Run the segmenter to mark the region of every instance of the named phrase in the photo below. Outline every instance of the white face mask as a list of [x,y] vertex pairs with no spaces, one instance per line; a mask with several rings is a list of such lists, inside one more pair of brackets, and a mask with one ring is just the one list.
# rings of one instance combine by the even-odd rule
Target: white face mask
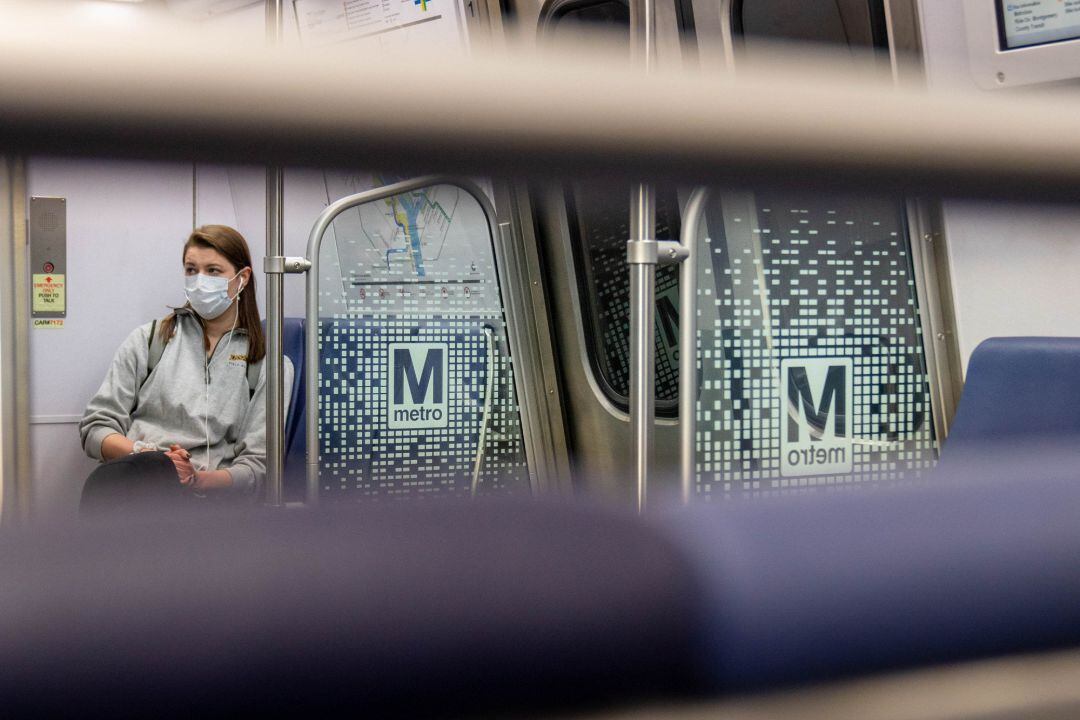
[[228,294],[228,283],[241,273],[237,273],[233,278],[215,277],[202,274],[185,276],[185,290],[187,298],[194,310],[205,320],[213,320],[226,312],[241,292],[245,284],[242,280],[236,294],[230,298]]

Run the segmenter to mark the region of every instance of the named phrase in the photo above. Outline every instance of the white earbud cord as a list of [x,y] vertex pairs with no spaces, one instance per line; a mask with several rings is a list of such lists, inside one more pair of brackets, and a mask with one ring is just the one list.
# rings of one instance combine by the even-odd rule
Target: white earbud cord
[[[206,455],[201,471],[209,471],[210,451],[210,442],[208,428],[209,402],[210,375],[209,371],[214,359],[217,355],[215,347],[215,351],[207,361],[204,367],[204,434],[206,442]],[[229,338],[225,353],[227,356],[231,349],[231,345],[236,327],[238,323],[239,309],[238,301],[235,306],[234,319],[233,325],[228,334]],[[238,299],[245,285],[242,283],[234,298],[234,302]],[[218,343],[220,346],[220,338]]]

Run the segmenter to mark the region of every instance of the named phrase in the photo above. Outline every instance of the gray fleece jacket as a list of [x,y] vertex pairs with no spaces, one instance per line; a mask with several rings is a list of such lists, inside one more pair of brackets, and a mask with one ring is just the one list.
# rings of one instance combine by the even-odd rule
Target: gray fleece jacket
[[[119,433],[132,440],[140,440],[166,448],[175,443],[188,450],[195,469],[229,469],[234,490],[244,493],[260,492],[265,476],[265,412],[266,408],[265,361],[260,361],[259,381],[251,399],[246,363],[248,340],[246,333],[238,329],[230,342],[228,333],[221,339],[207,365],[201,326],[195,318],[178,314],[175,334],[165,347],[159,362],[148,376],[150,322],[134,330],[121,345],[99,390],[88,404],[79,429],[84,450],[90,457],[101,460],[101,442],[110,434]],[[292,363],[285,357],[285,388],[291,387],[293,375]],[[209,437],[209,458],[207,454],[207,433]]]

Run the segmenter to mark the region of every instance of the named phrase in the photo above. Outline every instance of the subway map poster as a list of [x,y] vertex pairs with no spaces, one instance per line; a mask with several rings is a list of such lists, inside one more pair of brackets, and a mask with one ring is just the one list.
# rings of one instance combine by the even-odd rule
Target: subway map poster
[[459,0],[294,0],[293,5],[302,42],[311,48],[349,43],[356,43],[373,46],[386,50],[405,49],[422,45],[426,48],[436,47],[448,50],[464,50],[467,46],[465,23]]

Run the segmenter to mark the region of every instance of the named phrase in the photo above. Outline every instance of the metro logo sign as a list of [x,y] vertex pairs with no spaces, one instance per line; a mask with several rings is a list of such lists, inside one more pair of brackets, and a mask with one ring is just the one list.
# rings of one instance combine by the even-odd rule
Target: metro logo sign
[[781,362],[781,475],[786,477],[849,473],[853,468],[852,445],[853,419],[851,411],[853,400],[853,364],[851,358],[791,358]]
[[448,362],[449,348],[447,343],[391,343],[388,347],[387,364],[389,383],[387,389],[387,424],[390,429],[411,429],[444,428],[448,426]]

